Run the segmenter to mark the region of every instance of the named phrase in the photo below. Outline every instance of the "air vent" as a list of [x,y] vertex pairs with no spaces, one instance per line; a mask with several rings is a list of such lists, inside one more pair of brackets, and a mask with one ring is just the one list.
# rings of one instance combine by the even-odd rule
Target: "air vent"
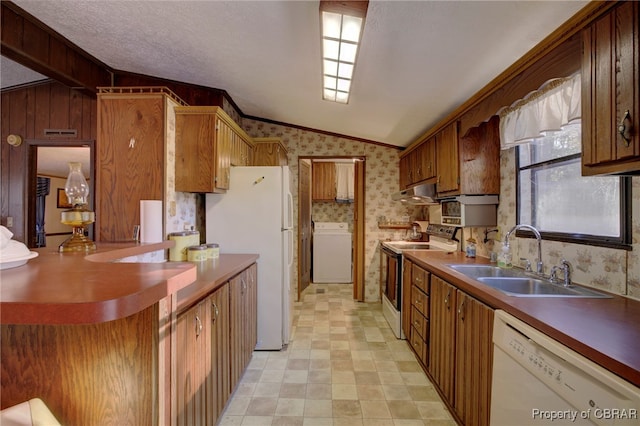
[[45,129],[44,132],[44,136],[47,137],[57,137],[72,138],[76,138],[77,136],[77,130],[75,129]]

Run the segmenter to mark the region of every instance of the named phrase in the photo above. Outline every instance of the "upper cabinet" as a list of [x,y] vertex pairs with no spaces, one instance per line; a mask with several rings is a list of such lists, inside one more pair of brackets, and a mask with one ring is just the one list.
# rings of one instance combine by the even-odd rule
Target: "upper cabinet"
[[166,180],[165,165],[165,148],[173,134],[168,131],[172,115],[170,111],[182,102],[169,92],[151,88],[136,92],[123,88],[106,88],[97,97],[96,219],[95,236],[96,241],[123,241],[132,239],[134,227],[140,223],[140,200],[164,200]]
[[335,201],[337,193],[336,192],[336,181],[335,162],[312,162],[312,201]]
[[176,191],[185,192],[208,193],[224,193],[229,187],[230,165],[249,165],[252,157],[252,143],[250,138],[220,107],[210,106],[186,106],[176,108],[176,152],[175,183]]
[[500,189],[499,140],[499,118],[495,115],[489,121],[471,129],[463,136],[459,135],[458,122],[454,121],[416,147],[408,154],[400,159],[400,188],[405,188],[421,181],[436,181],[436,189],[439,197],[444,197],[462,194],[498,194]]
[[457,121],[448,125],[436,135],[437,182],[436,189],[439,195],[455,195],[460,193],[460,156],[458,132],[458,124]]
[[639,34],[638,23],[639,7],[637,2],[620,2],[622,3],[583,31],[582,92],[582,134],[583,146],[582,175],[611,174],[636,174],[640,172],[640,98],[639,75],[640,71]]
[[254,147],[254,156],[252,165],[259,166],[284,166],[288,165],[288,158],[286,149],[280,138],[253,138]]

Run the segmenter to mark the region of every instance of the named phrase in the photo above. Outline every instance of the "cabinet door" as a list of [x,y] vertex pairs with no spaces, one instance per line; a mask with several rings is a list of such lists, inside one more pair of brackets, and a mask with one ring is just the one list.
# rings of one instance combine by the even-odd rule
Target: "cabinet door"
[[211,373],[209,332],[208,328],[209,305],[204,301],[177,316],[176,333],[176,342],[178,350],[176,352],[176,377],[177,425],[197,425],[212,424],[207,417],[209,403],[207,399],[207,389],[211,389],[210,377]]
[[454,406],[455,410],[464,425],[489,425],[493,348],[492,337],[494,312],[492,309],[458,289],[457,294],[456,343],[455,392]]
[[269,143],[263,142],[256,144],[255,148],[254,165],[261,166],[283,166],[288,164],[287,156],[286,152],[279,143],[275,142]]
[[459,193],[460,172],[459,161],[459,157],[458,122],[453,122],[436,135],[437,176],[437,193],[445,195],[451,195]]
[[230,348],[231,352],[230,361],[230,368],[231,374],[230,378],[231,390],[235,388],[244,370],[250,361],[257,342],[257,266],[255,264],[229,281],[230,295]]
[[447,399],[453,402],[454,390],[454,379],[455,357],[456,353],[454,349],[456,328],[456,288],[436,276],[431,276],[431,284],[429,329],[429,362],[428,371]]
[[205,111],[195,110],[191,107],[177,107],[176,112],[176,154],[175,177],[175,190],[182,192],[213,192],[215,188],[215,177],[217,164],[215,160],[215,147],[217,143],[216,122],[216,117],[214,113]]
[[215,145],[215,160],[216,164],[215,177],[215,192],[223,192],[229,189],[232,143],[234,131],[232,127],[222,120],[217,117],[216,124],[217,143]]
[[95,240],[100,241],[120,241],[131,240],[134,228],[140,221],[139,201],[143,199],[164,199],[164,147],[165,141],[164,108],[165,98],[161,95],[139,97],[120,95],[98,96],[96,180],[96,215]]
[[335,201],[336,193],[336,187],[335,164],[332,162],[313,162],[312,167],[312,201]]
[[207,424],[215,424],[218,418],[221,414],[231,394],[230,375],[230,358],[229,343],[230,339],[229,286],[225,285],[213,293],[209,298],[209,302],[211,311],[211,366],[212,364],[211,375],[212,397],[208,398],[212,413],[210,417],[213,420]]
[[[582,90],[582,139],[583,143],[582,174],[587,175],[640,171],[640,87],[639,83],[640,61],[638,26],[639,7],[637,2],[621,2],[620,6],[593,24],[583,32]],[[619,130],[623,131],[628,140],[621,135]]]
[[412,175],[411,177],[412,172],[410,163],[411,157],[408,155],[399,159],[399,185],[401,190],[406,189],[412,182]]
[[434,137],[424,142],[412,153],[413,157],[413,161],[412,168],[415,182],[419,182],[436,176],[435,159],[435,150],[436,138]]
[[[409,339],[411,330],[411,298],[412,276],[413,263],[405,258],[403,261],[402,296],[402,321],[401,325],[406,338]],[[386,255],[381,258],[384,259]]]

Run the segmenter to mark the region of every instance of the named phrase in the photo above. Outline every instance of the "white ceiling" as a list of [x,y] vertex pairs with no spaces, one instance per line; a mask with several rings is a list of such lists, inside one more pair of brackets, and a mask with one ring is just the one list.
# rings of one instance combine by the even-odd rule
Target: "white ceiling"
[[585,0],[561,1],[370,1],[349,105],[337,104],[321,100],[320,50],[318,1],[245,1],[63,0],[13,0],[16,4],[113,69],[143,74],[226,90],[244,114],[399,146],[406,146],[458,107],[584,6]]

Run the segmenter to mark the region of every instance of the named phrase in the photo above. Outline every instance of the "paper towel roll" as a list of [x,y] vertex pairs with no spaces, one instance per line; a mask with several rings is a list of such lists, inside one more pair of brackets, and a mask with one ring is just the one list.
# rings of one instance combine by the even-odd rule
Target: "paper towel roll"
[[154,243],[162,241],[163,219],[163,204],[161,200],[140,200],[140,241],[146,243]]

